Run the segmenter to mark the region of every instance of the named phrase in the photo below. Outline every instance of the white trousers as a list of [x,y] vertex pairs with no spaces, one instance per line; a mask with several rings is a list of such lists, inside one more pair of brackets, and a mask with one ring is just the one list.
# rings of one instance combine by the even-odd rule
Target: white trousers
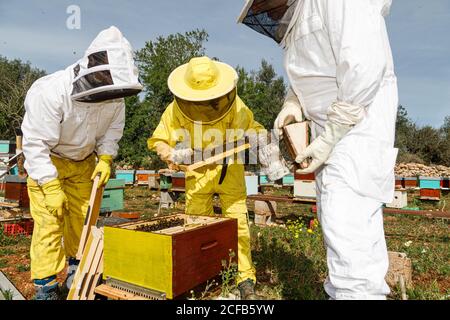
[[385,279],[389,265],[387,249],[384,232],[383,220],[382,203],[367,197],[361,196],[354,192],[345,182],[338,170],[331,165],[326,165],[317,175],[318,204],[319,220],[322,226],[327,254],[328,276],[323,287],[332,300],[384,300],[390,291]]

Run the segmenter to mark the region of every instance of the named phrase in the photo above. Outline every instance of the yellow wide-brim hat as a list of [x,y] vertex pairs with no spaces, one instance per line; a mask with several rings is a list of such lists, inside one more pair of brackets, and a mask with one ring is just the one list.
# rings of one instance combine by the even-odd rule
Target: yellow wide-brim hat
[[235,69],[229,65],[221,62],[214,61],[207,57],[192,58],[189,63],[183,65],[174,70],[170,75],[168,79],[168,86],[171,92],[178,98],[189,101],[206,101],[222,97],[232,91],[237,85],[238,79],[238,75]]

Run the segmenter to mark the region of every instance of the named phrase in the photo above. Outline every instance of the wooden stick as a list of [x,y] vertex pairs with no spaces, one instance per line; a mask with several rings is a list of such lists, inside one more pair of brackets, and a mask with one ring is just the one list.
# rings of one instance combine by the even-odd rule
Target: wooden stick
[[251,147],[249,143],[242,145],[214,156],[205,160],[191,165],[186,168],[187,171],[194,171],[198,169],[208,165],[213,164],[219,161],[239,153],[248,149]]

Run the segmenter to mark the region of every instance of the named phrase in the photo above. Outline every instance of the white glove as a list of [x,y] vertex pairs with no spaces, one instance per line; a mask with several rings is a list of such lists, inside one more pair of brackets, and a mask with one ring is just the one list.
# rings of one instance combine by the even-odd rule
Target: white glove
[[182,145],[183,144],[179,144],[173,149],[170,161],[177,165],[183,164],[187,165],[192,164],[192,155],[195,153],[192,149]]
[[301,122],[303,121],[303,116],[301,104],[292,89],[289,90],[287,95],[282,109],[274,123],[274,129],[276,129],[280,139],[283,135],[283,128],[288,125],[292,123]]
[[359,106],[352,105],[341,102],[339,103],[335,103],[330,107],[328,115],[328,120],[325,126],[325,130],[319,137],[314,140],[308,148],[297,157],[295,161],[301,165],[308,158],[313,158],[307,169],[297,170],[297,174],[308,174],[314,172],[327,161],[336,144],[358,123],[361,122],[365,115],[365,109]]
[[308,158],[313,158],[307,169],[297,170],[297,174],[308,174],[314,172],[327,161],[332,151],[337,143],[351,130],[352,126],[336,124],[328,121],[325,127],[325,132],[313,141],[311,145],[294,160],[301,165]]
[[158,142],[155,146],[156,151],[158,155],[163,161],[177,165],[182,164],[191,164],[192,160],[191,158],[194,151],[190,148],[187,148],[181,144],[179,144],[174,148],[170,147],[170,146],[163,142]]
[[290,172],[284,160],[281,156],[279,147],[277,141],[276,141],[264,146],[259,149],[259,158],[263,173],[268,176],[269,181],[275,181],[280,179],[289,174]]

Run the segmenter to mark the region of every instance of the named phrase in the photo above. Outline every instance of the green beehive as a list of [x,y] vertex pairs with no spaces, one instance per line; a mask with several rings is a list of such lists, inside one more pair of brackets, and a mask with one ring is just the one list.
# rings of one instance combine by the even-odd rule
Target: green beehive
[[124,199],[125,179],[110,179],[105,188],[101,208],[101,212],[106,212],[119,211],[124,209]]
[[160,189],[163,190],[168,190],[172,188],[172,177],[171,175],[161,174],[160,177]]

